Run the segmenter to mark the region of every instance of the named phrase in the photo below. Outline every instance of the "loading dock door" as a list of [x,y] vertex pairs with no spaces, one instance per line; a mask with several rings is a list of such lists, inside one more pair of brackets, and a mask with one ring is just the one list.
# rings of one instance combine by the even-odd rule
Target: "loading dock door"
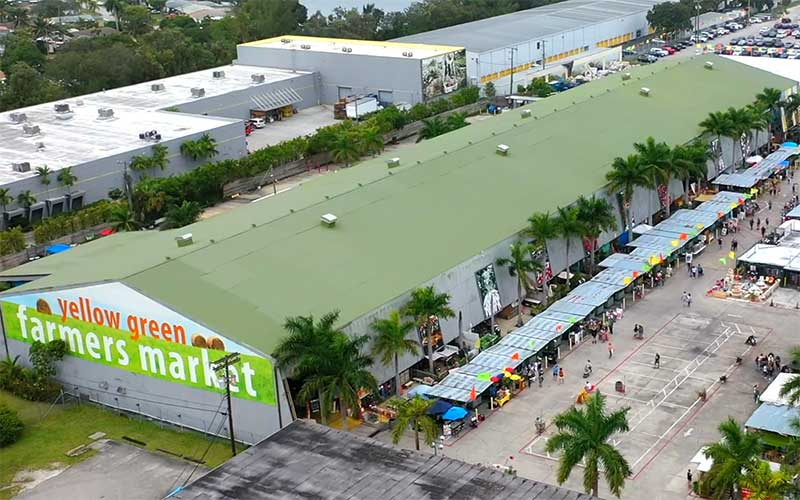
[[352,88],[353,87],[345,87],[339,86],[338,89],[338,97],[339,99],[343,99],[349,97],[353,95]]
[[378,99],[380,103],[385,105],[394,103],[393,95],[393,91],[379,90],[378,93]]

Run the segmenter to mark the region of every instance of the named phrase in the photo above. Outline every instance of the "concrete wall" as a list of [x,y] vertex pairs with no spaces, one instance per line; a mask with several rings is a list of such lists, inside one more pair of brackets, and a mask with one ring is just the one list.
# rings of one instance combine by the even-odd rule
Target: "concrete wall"
[[180,111],[186,113],[207,115],[246,120],[250,118],[250,110],[256,107],[250,98],[284,89],[291,89],[295,91],[304,99],[296,105],[297,109],[304,109],[319,104],[319,74],[313,73],[310,74],[298,74],[295,78],[266,84],[254,85],[248,88],[218,96],[196,99],[177,106]]
[[[109,407],[147,416],[185,427],[222,436],[228,436],[227,416],[222,414],[227,411],[223,395],[153,378],[70,356],[66,356],[58,365],[57,379],[63,384],[65,392]],[[236,439],[251,445],[280,430],[278,408],[232,397],[232,406],[234,418],[234,431]],[[8,339],[7,345],[12,357],[20,354],[20,361],[27,365],[30,345],[19,341]],[[288,425],[292,421],[283,386],[279,383],[282,425]]]
[[238,64],[317,72],[321,75],[319,80],[322,103],[328,104],[336,102],[340,96],[340,86],[342,97],[348,95],[377,94],[381,91],[391,91],[393,102],[414,104],[423,101],[421,63],[419,59],[410,58],[378,57],[339,53],[330,53],[241,45],[237,47],[238,57]]
[[[98,160],[74,166],[71,170],[79,179],[71,189],[71,193],[85,192],[83,205],[107,198],[111,189],[123,187],[123,162],[129,164],[133,157],[142,154],[151,155],[153,144],[142,141],[142,147],[136,150],[114,155]],[[218,127],[207,132],[216,140],[219,154],[214,157],[214,161],[239,158],[246,155],[246,147],[243,123],[220,119]],[[180,154],[180,145],[185,141],[198,139],[202,133],[192,135],[172,140],[165,140],[160,143],[169,149],[169,166],[163,171],[148,171],[147,176],[162,177],[180,174],[194,169],[206,160],[194,161]],[[29,189],[38,201],[35,208],[49,199],[54,200],[63,199],[67,191],[56,181],[57,171],[51,177],[51,184],[45,187],[37,176],[18,181],[7,185],[15,199],[17,194]],[[133,172],[134,183],[141,175]],[[16,205],[9,205],[8,210],[17,209]]]

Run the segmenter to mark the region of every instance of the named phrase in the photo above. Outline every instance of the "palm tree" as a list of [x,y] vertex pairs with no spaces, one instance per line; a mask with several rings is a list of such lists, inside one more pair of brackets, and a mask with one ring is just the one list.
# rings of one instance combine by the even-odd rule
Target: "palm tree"
[[[657,190],[658,197],[668,214],[669,194],[669,182],[672,176],[666,174],[665,169],[668,168],[668,160],[670,156],[670,147],[664,142],[656,143],[654,137],[648,137],[644,143],[634,143],[634,150],[639,155],[641,163],[648,172],[650,178],[650,182],[642,187]],[[648,209],[648,218],[652,212],[652,209]],[[648,201],[651,197],[648,193]]]
[[44,18],[40,16],[38,16],[33,19],[31,23],[31,27],[32,33],[34,38],[40,38],[49,37],[53,30],[54,26],[49,20]]
[[112,227],[117,231],[137,231],[140,227],[139,223],[135,220],[134,215],[127,204],[123,203],[114,206],[110,215],[110,222],[112,223]]
[[31,207],[38,201],[33,195],[29,189],[18,194],[17,199],[17,203],[25,209],[27,219],[30,221],[31,219]]
[[600,466],[611,491],[615,496],[619,497],[624,487],[625,479],[631,475],[632,471],[626,459],[609,441],[612,436],[619,432],[627,432],[629,428],[627,414],[630,408],[623,408],[606,415],[605,409],[606,399],[599,391],[589,399],[584,409],[573,407],[555,417],[553,422],[559,431],[547,440],[546,451],[550,453],[557,451],[562,452],[557,473],[557,482],[562,485],[568,478],[575,466],[581,463],[585,465],[583,481],[585,492],[598,497],[599,489]]
[[30,18],[28,12],[25,8],[19,7],[13,7],[8,9],[7,19],[13,23],[16,30],[17,29],[30,25]]
[[368,127],[365,127],[359,130],[358,137],[359,148],[364,152],[368,154],[376,154],[381,152],[385,146],[384,137],[377,126],[372,126]]
[[570,289],[570,268],[569,253],[571,239],[582,235],[582,224],[578,217],[578,212],[577,208],[571,207],[558,207],[555,220],[559,236],[565,240],[565,253],[566,259],[565,263],[566,269],[566,281],[567,289]]
[[720,441],[709,445],[704,453],[707,458],[713,459],[713,465],[708,473],[708,480],[717,500],[733,497],[741,499],[741,483],[743,476],[751,471],[755,466],[762,449],[760,441],[757,435],[745,432],[735,420],[730,418],[720,424],[718,428],[722,437]]
[[[769,130],[771,126],[772,122],[769,116],[768,117],[769,110],[764,108],[760,102],[756,102],[746,107],[751,116],[751,122],[755,131],[755,146],[756,148],[760,147],[759,140],[759,132],[762,130],[767,130],[769,135]],[[770,142],[770,137],[768,137],[766,142]]]
[[434,369],[433,354],[434,350],[433,335],[433,327],[441,320],[455,317],[455,312],[449,307],[450,295],[446,293],[437,293],[433,286],[418,288],[411,292],[411,299],[403,308],[402,313],[407,316],[414,318],[418,328],[425,332],[427,339],[427,355],[429,363],[429,368],[431,375],[434,375]]
[[719,170],[719,160],[722,159],[722,146],[721,137],[730,137],[730,132],[733,127],[728,114],[724,112],[711,112],[707,118],[699,123],[703,133],[716,136],[718,145],[713,152],[716,159],[717,167]]
[[800,94],[793,94],[789,95],[784,105],[784,110],[788,116],[792,117],[792,124],[796,125],[795,115],[798,109],[800,109]]
[[[790,405],[797,405],[800,400],[800,377],[794,377],[783,384],[778,395],[787,399]],[[790,350],[793,365],[800,363],[800,347],[795,347]]]
[[780,470],[773,472],[769,464],[765,461],[759,460],[752,470],[742,478],[742,486],[748,488],[751,492],[748,500],[783,500],[794,490],[794,484],[791,474],[784,470]]
[[748,138],[754,126],[752,115],[744,108],[738,108],[729,107],[726,113],[731,124],[731,126],[726,135],[733,143],[731,165],[736,164],[736,150],[738,144],[742,156],[741,161],[744,162],[747,152],[747,145],[742,144],[742,139]]
[[782,98],[782,92],[775,88],[767,88],[762,89],[762,91],[756,95],[756,103],[763,109],[769,111],[770,116],[768,130],[771,135],[773,132],[773,126],[780,118],[780,109],[783,105]]
[[390,405],[396,410],[397,414],[392,432],[392,440],[395,445],[398,444],[402,437],[409,428],[414,430],[415,447],[418,452],[420,449],[420,443],[419,434],[421,429],[426,445],[434,444],[439,433],[439,429],[435,420],[428,412],[435,402],[434,400],[427,400],[418,395],[410,399],[397,399],[390,402]]
[[117,31],[121,30],[120,29],[120,13],[128,3],[124,0],[104,0],[103,5],[108,12],[113,14],[115,21]]
[[324,355],[303,358],[298,369],[305,375],[298,397],[306,401],[316,394],[322,394],[331,399],[338,397],[343,426],[344,430],[349,430],[349,421],[348,412],[349,408],[358,408],[360,403],[359,392],[363,389],[368,389],[374,393],[378,393],[377,382],[370,370],[373,360],[361,352],[370,339],[367,335],[350,338],[343,334],[339,334],[334,336]]
[[543,265],[539,260],[532,258],[532,254],[535,250],[534,246],[525,243],[521,241],[516,241],[510,245],[510,257],[497,259],[496,264],[502,266],[508,266],[511,273],[517,277],[517,289],[518,293],[517,308],[517,326],[519,327],[523,325],[521,309],[523,296],[523,290],[528,291],[531,287],[529,273],[538,272],[543,272]]
[[590,274],[594,274],[595,270],[595,256],[597,249],[597,243],[601,234],[606,231],[614,231],[618,227],[616,218],[611,205],[606,199],[593,196],[589,198],[582,196],[577,201],[577,205],[578,217],[582,225],[581,236],[586,240],[589,245],[590,261]]
[[49,185],[51,181],[50,180],[49,175],[53,172],[46,165],[36,168],[36,175],[40,178],[40,182],[44,185]]
[[190,158],[195,161],[202,159],[210,158],[218,154],[218,152],[215,139],[207,134],[203,134],[198,140],[188,140],[182,143],[180,147],[180,153]]
[[[549,211],[545,212],[539,212],[535,213],[528,218],[528,226],[523,232],[523,234],[532,238],[535,245],[542,249],[544,253],[546,262],[549,263],[550,260],[547,248],[547,241],[558,238],[558,228],[555,221],[555,217],[552,216]],[[549,296],[548,279],[543,279],[543,288]]]
[[345,167],[349,167],[351,163],[359,158],[360,154],[358,142],[358,138],[353,131],[349,133],[340,133],[333,142],[330,150],[334,161],[345,164]]
[[630,215],[630,209],[636,187],[650,187],[652,180],[649,171],[643,165],[638,155],[633,154],[625,158],[618,157],[614,159],[611,170],[606,175],[609,193],[613,195],[622,194],[623,228],[627,228],[627,233],[628,241],[631,241],[633,224]]
[[0,214],[0,219],[2,219],[2,229],[5,229],[5,213],[9,204],[13,203],[14,199],[10,192],[9,188],[0,188],[0,208],[2,208],[3,214]]
[[96,13],[98,8],[99,4],[98,0],[81,0],[80,5],[88,12],[92,14]]
[[468,126],[470,122],[467,122],[465,113],[461,113],[455,112],[447,117],[445,121],[446,127],[448,132],[451,131]]
[[11,9],[11,3],[7,0],[0,0],[0,21],[4,21],[7,19],[9,12],[10,7]]
[[419,343],[415,340],[407,338],[409,333],[415,328],[414,322],[404,322],[399,311],[392,311],[388,319],[378,319],[372,324],[372,328],[377,334],[374,340],[372,351],[374,355],[380,358],[384,365],[389,365],[393,360],[395,375],[395,388],[396,394],[400,395],[399,357],[408,354],[419,355]]
[[684,194],[688,197],[689,193],[689,183],[693,178],[701,183],[706,181],[708,177],[708,161],[714,158],[708,143],[697,140],[687,145],[678,145],[673,148],[671,162],[677,166],[677,177],[682,181]]
[[[60,171],[56,179],[67,189],[67,196],[71,198],[71,188],[75,183],[78,179],[76,175],[72,173],[71,168],[69,167]],[[71,210],[72,200],[70,199],[68,208]]]
[[[340,314],[337,310],[322,316],[316,323],[313,316],[303,316],[289,317],[285,320],[284,329],[290,334],[281,341],[272,353],[278,368],[287,376],[292,375],[299,378],[305,375],[301,370],[301,366],[312,366],[316,359],[325,356],[335,336],[344,334],[334,328]],[[318,394],[320,405],[321,422],[326,424],[328,407],[326,403],[325,394],[320,390]]]
[[437,117],[422,120],[423,124],[423,127],[418,136],[417,143],[424,139],[431,139],[448,132],[448,126],[441,118]]

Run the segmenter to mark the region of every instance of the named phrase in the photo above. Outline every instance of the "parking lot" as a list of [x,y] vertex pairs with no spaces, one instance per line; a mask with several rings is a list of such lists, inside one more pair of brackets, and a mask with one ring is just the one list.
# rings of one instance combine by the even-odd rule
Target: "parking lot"
[[248,150],[252,152],[278,143],[314,133],[319,128],[333,124],[338,121],[334,119],[332,106],[320,105],[301,110],[295,115],[285,119],[266,124],[263,128],[254,130],[251,135],[247,137]]

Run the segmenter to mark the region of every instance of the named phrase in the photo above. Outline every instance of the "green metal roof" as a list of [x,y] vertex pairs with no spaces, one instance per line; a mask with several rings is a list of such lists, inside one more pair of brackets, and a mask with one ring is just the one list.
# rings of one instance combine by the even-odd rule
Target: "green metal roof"
[[[1,273],[2,276],[47,275],[16,290],[29,290],[119,280],[217,331],[268,353],[283,334],[280,325],[286,316],[339,310],[344,325],[520,231],[530,213],[572,203],[580,194],[590,194],[605,185],[605,173],[614,157],[629,154],[632,143],[651,135],[670,144],[683,143],[699,135],[697,124],[710,112],[749,103],[764,86],[788,89],[794,82],[720,57],[706,56],[636,68],[627,82],[617,74],[530,105],[534,117],[522,119],[518,110],[484,120],[460,130],[397,152],[403,167],[387,170],[384,156],[315,179],[281,195],[251,204],[176,231],[119,234]],[[195,244],[178,249],[175,235],[192,232]],[[334,229],[321,225],[320,217],[329,212],[340,217]],[[494,148],[501,143],[511,146],[508,157],[497,156]],[[638,95],[641,86],[652,89],[649,97]],[[714,60],[713,71],[702,68],[706,60]]]

